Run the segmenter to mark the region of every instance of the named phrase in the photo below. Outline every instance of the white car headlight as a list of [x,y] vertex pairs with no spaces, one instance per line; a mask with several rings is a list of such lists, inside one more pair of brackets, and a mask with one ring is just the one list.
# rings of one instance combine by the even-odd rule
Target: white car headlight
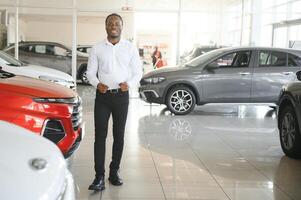
[[144,78],[144,82],[151,84],[155,84],[160,83],[166,80],[166,78],[164,77],[153,77],[151,78]]
[[60,84],[61,85],[65,86],[72,89],[75,87],[74,81],[69,81],[62,79],[54,77],[48,76],[39,76],[39,79],[48,81]]

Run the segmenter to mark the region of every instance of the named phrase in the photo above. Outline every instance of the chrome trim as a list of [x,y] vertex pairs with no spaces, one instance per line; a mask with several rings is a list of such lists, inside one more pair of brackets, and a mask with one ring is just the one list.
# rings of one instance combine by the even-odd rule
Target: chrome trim
[[50,119],[46,119],[43,124],[42,131],[41,132],[41,136],[43,136],[46,128],[46,124],[47,124],[49,120],[50,122]]
[[152,92],[155,96],[157,99],[159,97],[158,93],[154,90],[145,90],[140,92],[141,94],[141,96],[142,94],[144,98],[146,98],[144,93],[147,92]]

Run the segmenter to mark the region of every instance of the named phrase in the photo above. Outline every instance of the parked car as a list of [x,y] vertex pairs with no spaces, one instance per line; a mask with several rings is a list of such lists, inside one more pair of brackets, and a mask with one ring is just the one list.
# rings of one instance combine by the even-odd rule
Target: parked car
[[2,51],[0,51],[0,65],[4,71],[6,71],[14,74],[17,75],[25,76],[35,78],[49,81],[60,84],[67,87],[71,89],[75,89],[75,84],[73,79],[72,76],[60,71],[39,66],[26,64],[18,60]]
[[[59,43],[52,42],[34,41],[29,41],[25,42],[19,42],[19,60],[32,64],[39,65],[55,69],[66,73],[70,75],[72,74],[72,50],[64,45]],[[78,51],[77,54],[77,79],[81,79],[83,83],[89,83],[86,77],[86,73],[88,58],[87,54]],[[13,44],[3,49],[6,52],[11,55],[14,55],[15,48],[14,44]]]
[[72,90],[60,85],[51,82],[19,76],[0,70],[0,111],[0,120],[11,122],[27,129],[50,140],[60,148],[65,157],[69,157],[77,148],[84,135],[84,125],[82,122],[82,109],[80,97]]
[[74,183],[72,175],[67,168],[66,163],[61,153],[57,147],[47,140],[37,136],[28,130],[7,122],[0,121],[0,130],[1,134],[0,147],[0,155],[1,159],[0,166],[0,189],[1,187],[0,199],[8,199],[13,200],[26,199],[65,200],[74,200],[75,198]]
[[301,111],[301,71],[297,72],[297,76],[300,81],[292,82],[283,87],[280,96],[279,100],[278,115],[278,126],[281,146],[284,153],[288,156],[294,158],[301,158]]
[[270,48],[248,47],[233,47],[231,48],[224,48],[211,51],[196,58],[180,66],[155,70],[145,75],[141,81],[139,90],[141,98],[148,102],[153,103],[166,104],[170,111],[175,114],[184,115],[190,113],[194,108],[196,104],[201,105],[209,103],[271,103],[275,106],[277,102],[282,86],[291,81],[296,80],[296,72],[301,69],[301,51],[290,49]]

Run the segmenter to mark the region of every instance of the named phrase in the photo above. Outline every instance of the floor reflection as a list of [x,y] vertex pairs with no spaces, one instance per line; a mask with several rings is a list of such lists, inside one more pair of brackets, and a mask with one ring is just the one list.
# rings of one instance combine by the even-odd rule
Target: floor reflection
[[[125,146],[121,170],[125,183],[122,187],[117,188],[107,184],[107,189],[102,193],[91,193],[86,189],[93,177],[93,112],[95,91],[92,86],[79,86],[78,90],[84,102],[84,118],[86,122],[86,136],[79,150],[73,158],[71,169],[78,186],[78,199],[225,199],[246,199],[259,200],[274,199],[278,200],[293,199],[301,199],[301,193],[299,187],[301,183],[301,161],[285,157],[280,147],[275,110],[268,106],[261,105],[215,104],[199,106],[190,114],[185,116],[174,116],[162,105],[148,104],[136,98],[131,97],[126,131]],[[109,130],[107,145],[112,145],[112,134]],[[111,157],[111,152],[108,148],[107,159]]]

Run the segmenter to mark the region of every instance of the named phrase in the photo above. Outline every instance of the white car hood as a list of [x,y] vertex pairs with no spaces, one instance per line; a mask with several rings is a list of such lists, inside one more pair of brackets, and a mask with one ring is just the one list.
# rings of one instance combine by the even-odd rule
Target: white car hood
[[3,70],[17,75],[26,76],[34,78],[38,78],[41,76],[46,76],[64,80],[69,81],[73,81],[73,78],[69,74],[53,69],[45,67],[33,65],[27,65],[19,67],[3,65],[2,68]]
[[[59,149],[51,142],[46,139],[18,126],[6,122],[0,121],[0,130],[1,134],[0,147],[0,189],[1,187],[0,199],[56,199],[64,185],[66,174],[66,163]],[[46,160],[47,164],[45,168],[41,170],[34,169],[31,165],[31,161],[36,158],[41,158]]]

